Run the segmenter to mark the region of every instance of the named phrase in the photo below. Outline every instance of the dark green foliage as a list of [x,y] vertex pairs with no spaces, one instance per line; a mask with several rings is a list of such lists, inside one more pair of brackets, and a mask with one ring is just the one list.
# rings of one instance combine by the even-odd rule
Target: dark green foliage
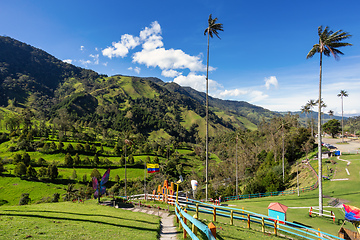
[[33,178],[37,176],[37,173],[35,169],[30,165],[27,167],[26,174],[26,176],[30,178]]
[[4,165],[2,161],[1,160],[0,158],[0,175],[2,175],[2,173],[6,171],[4,167]]
[[48,171],[46,167],[42,166],[43,167],[39,168],[37,177],[40,179],[40,178],[44,178],[48,175],[47,174]]
[[74,168],[71,178],[72,180],[76,180],[77,176],[76,170]]
[[94,168],[90,176],[92,179],[94,177],[98,179],[98,180],[101,179],[101,175],[99,171],[95,168]]
[[81,160],[77,152],[73,159],[73,162],[75,166],[77,166],[81,164]]
[[331,134],[332,138],[334,138],[336,134],[337,134],[341,132],[341,126],[340,121],[339,121],[335,119],[332,119],[328,121],[323,125],[323,130],[328,133]]
[[28,153],[24,153],[22,157],[22,163],[23,161],[25,165],[29,165],[31,161],[30,155]]
[[120,182],[120,178],[117,174],[114,179],[115,182],[118,183]]
[[76,189],[75,188],[74,184],[68,184],[66,188],[63,189],[67,192],[63,194],[63,200],[66,201],[70,201],[77,198],[78,197],[77,194],[78,190]]
[[132,154],[131,153],[128,157],[127,162],[130,164],[134,164],[134,158]]
[[20,154],[16,153],[14,156],[13,161],[14,164],[16,164],[22,161],[22,158]]
[[47,165],[46,159],[45,161],[44,159],[40,157],[36,162],[37,165],[39,166],[43,166]]
[[18,164],[17,162],[16,168],[15,166],[14,172],[16,176],[22,176],[26,175],[26,170],[27,170],[26,166],[23,162],[19,162]]
[[56,165],[52,164],[48,166],[47,171],[47,176],[52,180],[58,177],[58,169]]
[[99,165],[100,161],[98,156],[96,155],[98,154],[95,154],[93,159],[93,163],[95,166]]
[[88,175],[84,174],[82,180],[83,183],[87,183],[88,181],[87,176]]
[[30,203],[31,200],[29,196],[29,193],[23,193],[22,192],[21,197],[19,201],[19,205],[28,205],[26,204]]
[[59,202],[60,196],[60,194],[58,193],[54,193],[52,197],[51,202]]
[[73,166],[73,159],[69,153],[68,152],[65,156],[65,165],[69,167]]

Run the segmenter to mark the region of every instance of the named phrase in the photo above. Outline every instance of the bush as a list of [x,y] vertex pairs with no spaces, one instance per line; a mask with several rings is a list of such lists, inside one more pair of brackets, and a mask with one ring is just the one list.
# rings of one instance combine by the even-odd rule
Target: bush
[[52,197],[51,202],[59,202],[60,196],[60,194],[58,193],[54,193]]
[[14,170],[14,172],[16,176],[21,176],[25,175],[27,170],[26,166],[23,162],[19,162],[16,166]]
[[19,205],[27,205],[31,200],[29,197],[29,193],[22,193],[19,203]]

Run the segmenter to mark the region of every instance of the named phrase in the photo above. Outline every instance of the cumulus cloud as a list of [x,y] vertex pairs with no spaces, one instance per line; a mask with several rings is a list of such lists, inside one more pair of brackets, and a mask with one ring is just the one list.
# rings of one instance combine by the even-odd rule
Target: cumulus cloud
[[73,60],[71,59],[66,59],[62,61],[70,64],[72,64]]
[[112,47],[108,47],[103,50],[102,49],[102,54],[105,56],[109,57],[110,59],[113,57],[124,57],[128,54],[129,50],[134,48],[140,44],[139,38],[128,34],[125,34],[121,36],[121,41],[112,43]]
[[147,50],[143,49],[142,51],[135,53],[133,57],[133,61],[140,64],[144,64],[148,67],[158,67],[163,70],[166,69],[188,69],[191,71],[203,71],[207,68],[202,63],[201,59],[196,56],[191,56],[185,53],[181,50],[170,49],[166,50],[165,48],[158,48],[151,50]]
[[85,47],[84,46],[80,46],[80,50],[83,51],[85,50]]
[[141,40],[145,40],[146,39],[150,36],[152,35],[156,35],[161,34],[161,28],[160,24],[156,21],[155,21],[151,23],[151,28],[145,27],[145,29],[140,32],[140,36]]
[[231,90],[226,90],[222,91],[219,93],[218,94],[220,98],[235,97],[237,97],[248,94],[249,91],[248,90],[238,89],[235,89]]
[[278,82],[276,77],[274,76],[272,76],[268,78],[265,78],[265,85],[266,89],[270,89],[271,85],[273,85],[276,89],[278,86]]
[[132,68],[134,67],[129,67],[128,70],[134,71],[138,74],[139,74],[141,70],[142,69],[138,67]]
[[171,69],[169,70],[163,70],[161,74],[162,76],[172,78],[176,77],[180,75],[181,75],[181,73],[175,70]]
[[80,63],[86,67],[90,64],[93,63],[89,60],[79,60]]
[[99,54],[94,54],[96,55],[90,54],[89,56],[93,58],[93,64],[98,65],[99,63]]
[[[205,91],[206,89],[206,76],[204,75],[198,75],[194,72],[190,72],[187,76],[181,75],[177,76],[179,77],[174,78],[174,82],[182,86],[188,86],[198,91]],[[209,91],[217,91],[218,89],[223,87],[222,85],[213,80],[209,79]]]
[[267,98],[268,98],[268,95],[267,95],[260,91],[256,90],[252,91],[250,91],[249,94],[250,99],[250,103],[258,102]]

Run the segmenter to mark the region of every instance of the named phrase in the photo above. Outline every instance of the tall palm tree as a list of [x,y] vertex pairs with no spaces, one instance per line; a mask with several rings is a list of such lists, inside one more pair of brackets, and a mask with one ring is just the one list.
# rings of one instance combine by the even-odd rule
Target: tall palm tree
[[328,113],[328,114],[330,117],[331,120],[333,115],[334,117],[334,111],[333,110],[329,110]]
[[223,24],[215,22],[219,19],[216,18],[212,19],[212,14],[210,14],[208,20],[208,26],[205,30],[203,34],[208,36],[207,49],[207,64],[206,85],[206,202],[208,198],[208,82],[209,62],[209,50],[210,36],[212,39],[214,34],[220,39],[218,30],[219,31],[223,31]]
[[348,97],[347,91],[343,90],[341,90],[339,94],[336,96],[341,97],[342,111],[342,141],[343,143],[344,133],[343,118],[343,97]]
[[[343,30],[339,30],[335,32],[331,31],[327,25],[324,30],[322,26],[319,26],[318,29],[319,43],[315,44],[312,48],[307,55],[306,59],[313,57],[316,53],[320,53],[320,62],[319,85],[319,99],[321,99],[321,94],[322,72],[322,55],[328,56],[333,55],[336,60],[339,56],[344,54],[337,48],[346,46],[350,46],[353,44],[342,42],[342,41],[347,39],[352,36],[348,32],[343,32]],[[323,211],[322,192],[323,192],[322,185],[322,155],[321,146],[322,148],[321,142],[322,144],[321,134],[318,134],[318,159],[319,171],[318,175],[319,187],[319,212],[321,217]],[[318,133],[321,133],[321,104],[319,104],[318,119]]]
[[310,110],[311,120],[311,136],[314,136],[314,121],[312,111],[313,113],[312,109],[315,105],[316,107],[316,101],[312,99],[310,99],[307,104],[307,106],[308,106]]
[[305,113],[305,117],[307,120],[307,116],[310,111],[310,106],[307,104],[303,105],[305,106],[301,106],[301,113]]

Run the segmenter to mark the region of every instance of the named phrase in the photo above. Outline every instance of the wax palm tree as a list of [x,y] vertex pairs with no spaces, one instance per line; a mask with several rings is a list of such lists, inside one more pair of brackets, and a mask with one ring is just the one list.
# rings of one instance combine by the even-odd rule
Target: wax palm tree
[[336,96],[341,97],[342,111],[342,141],[343,143],[344,133],[343,118],[343,97],[348,97],[347,91],[343,90],[341,90],[339,94]]
[[328,113],[328,114],[330,117],[331,120],[333,115],[334,117],[334,111],[333,110],[329,110]]
[[215,35],[220,39],[219,35],[219,31],[223,31],[223,24],[215,22],[219,19],[216,18],[212,19],[212,14],[210,14],[208,20],[208,26],[205,30],[203,34],[208,36],[207,51],[207,64],[206,85],[206,202],[208,198],[208,82],[209,62],[209,50],[210,36],[212,39],[214,34]]
[[[336,60],[339,56],[344,54],[337,48],[346,46],[350,46],[353,44],[341,42],[347,39],[352,36],[349,33],[339,30],[335,32],[331,31],[328,27],[322,28],[324,27],[320,26],[318,28],[319,43],[315,44],[312,48],[307,55],[307,59],[313,57],[316,53],[320,53],[320,63],[319,86],[319,99],[321,99],[322,70],[322,58],[323,54],[327,56],[333,55]],[[318,134],[318,159],[319,171],[318,175],[319,181],[319,212],[321,216],[323,211],[322,193],[323,189],[322,188],[322,150],[321,152],[322,142],[321,136],[322,135]],[[321,104],[319,104],[318,119],[318,133],[321,133]]]
[[301,113],[305,113],[305,117],[307,120],[307,116],[310,111],[310,106],[307,104],[303,105],[305,106],[301,106]]
[[311,120],[311,136],[314,136],[314,121],[312,112],[313,112],[312,110],[315,105],[316,107],[316,101],[312,99],[310,99],[307,104],[307,106],[308,106],[310,110]]

